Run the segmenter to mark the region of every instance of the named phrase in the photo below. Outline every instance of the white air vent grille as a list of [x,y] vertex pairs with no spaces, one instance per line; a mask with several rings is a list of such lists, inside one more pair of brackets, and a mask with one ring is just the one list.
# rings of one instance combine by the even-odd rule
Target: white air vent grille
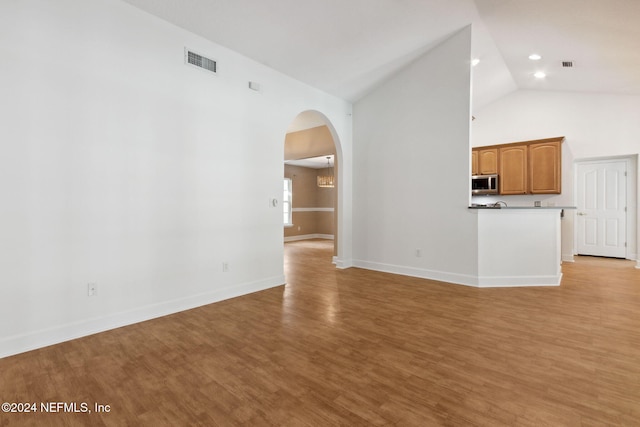
[[214,60],[201,55],[190,50],[185,48],[185,63],[216,73],[217,71],[217,62]]
[[566,68],[570,68],[573,67],[573,62],[571,61],[562,61],[562,67]]

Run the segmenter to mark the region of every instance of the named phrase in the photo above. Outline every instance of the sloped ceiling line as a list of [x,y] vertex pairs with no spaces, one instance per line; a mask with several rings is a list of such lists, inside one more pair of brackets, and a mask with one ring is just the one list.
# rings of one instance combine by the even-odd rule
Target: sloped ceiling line
[[[410,62],[448,35],[469,24],[473,24],[473,55],[481,61],[473,70],[473,108],[478,108],[516,89],[621,93],[640,95],[640,0],[540,0],[534,1],[494,0],[353,0],[325,0],[321,2],[309,0],[193,0],[186,2],[171,0],[123,0],[134,6],[333,95],[354,102],[383,79]],[[533,52],[541,54],[543,59],[534,63],[526,57]],[[562,68],[561,62],[568,59],[576,62],[574,68]],[[532,76],[537,70],[547,73],[546,79],[537,79]]]

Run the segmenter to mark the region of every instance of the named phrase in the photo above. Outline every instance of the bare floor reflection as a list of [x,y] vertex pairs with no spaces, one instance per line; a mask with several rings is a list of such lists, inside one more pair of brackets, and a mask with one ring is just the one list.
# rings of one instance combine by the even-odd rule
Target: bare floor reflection
[[340,300],[339,287],[336,280],[335,267],[332,263],[333,249],[333,240],[315,239],[285,243],[285,261],[284,268],[286,284],[283,296],[283,321],[287,320],[288,316],[293,315],[298,312],[304,312],[307,316],[311,313],[318,318],[331,324],[339,321],[340,307]]

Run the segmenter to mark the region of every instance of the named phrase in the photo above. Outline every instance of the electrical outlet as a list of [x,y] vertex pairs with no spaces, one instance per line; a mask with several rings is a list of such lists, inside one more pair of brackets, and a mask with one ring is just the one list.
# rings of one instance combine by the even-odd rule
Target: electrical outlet
[[225,272],[229,272],[229,263],[227,262],[223,262],[222,265],[222,271]]
[[93,282],[89,283],[88,282],[87,288],[88,296],[97,296],[97,283]]

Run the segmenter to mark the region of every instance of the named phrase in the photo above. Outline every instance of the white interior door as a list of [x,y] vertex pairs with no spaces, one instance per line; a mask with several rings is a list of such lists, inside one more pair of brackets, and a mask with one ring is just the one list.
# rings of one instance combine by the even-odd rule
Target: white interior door
[[626,173],[627,165],[625,161],[615,161],[610,161],[582,163],[577,164],[577,213],[576,220],[577,240],[577,254],[624,258],[626,254]]

